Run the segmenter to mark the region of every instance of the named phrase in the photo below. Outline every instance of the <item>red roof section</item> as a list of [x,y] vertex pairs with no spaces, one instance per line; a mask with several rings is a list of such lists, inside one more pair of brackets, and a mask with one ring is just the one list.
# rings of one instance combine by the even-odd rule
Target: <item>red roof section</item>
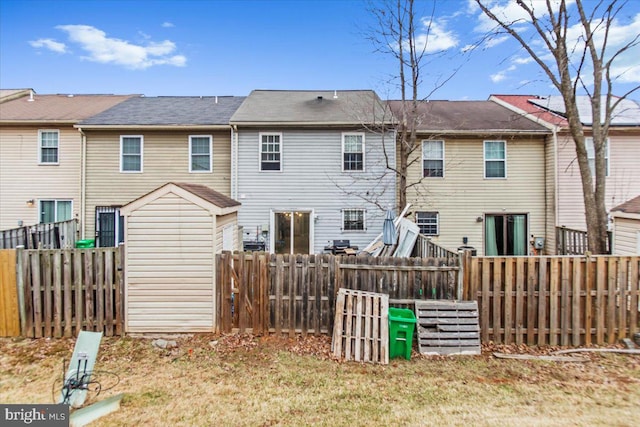
[[535,95],[498,95],[494,94],[490,96],[490,98],[502,101],[504,103],[516,108],[522,112],[529,114],[540,120],[550,124],[562,127],[568,126],[568,122],[565,118],[540,107],[529,102],[530,99],[538,99],[539,97]]
[[611,209],[614,213],[616,211],[628,213],[640,213],[640,196],[638,196],[625,202]]

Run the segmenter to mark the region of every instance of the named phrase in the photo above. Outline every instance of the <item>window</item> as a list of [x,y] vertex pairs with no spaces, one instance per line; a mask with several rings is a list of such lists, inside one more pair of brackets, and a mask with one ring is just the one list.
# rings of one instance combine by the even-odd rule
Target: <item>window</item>
[[72,200],[41,200],[39,203],[39,223],[48,223],[64,221],[72,219]]
[[423,177],[444,177],[444,141],[437,140],[435,141],[426,140],[422,142],[423,173]]
[[212,172],[212,136],[189,136],[189,145],[190,161],[189,172]]
[[40,164],[58,164],[59,160],[58,152],[59,148],[59,130],[39,130],[40,158]]
[[364,171],[364,134],[360,133],[346,133],[342,135],[343,143],[343,171]]
[[272,134],[260,133],[260,171],[281,171],[281,162],[282,146],[281,144],[282,134]]
[[416,223],[420,229],[420,233],[424,235],[439,235],[439,218],[437,212],[416,212]]
[[[591,170],[592,177],[595,177],[595,151],[593,142],[593,138],[585,138],[585,142],[590,170]],[[605,154],[605,176],[609,177],[609,140],[607,139],[605,143],[605,148],[604,146]]]
[[343,231],[365,231],[365,211],[362,209],[343,209]]
[[506,178],[506,141],[484,141],[485,178]]
[[143,158],[143,136],[121,136],[121,160],[120,168],[121,172],[142,172]]

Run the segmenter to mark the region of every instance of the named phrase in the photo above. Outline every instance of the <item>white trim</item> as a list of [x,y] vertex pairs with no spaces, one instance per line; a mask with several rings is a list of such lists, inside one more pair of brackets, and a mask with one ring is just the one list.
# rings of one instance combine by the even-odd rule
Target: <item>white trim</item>
[[[189,135],[189,173],[194,173],[198,174],[203,173],[213,173],[213,135]],[[209,166],[208,170],[201,170],[195,171],[192,169],[193,163],[193,153],[192,146],[193,138],[208,138],[209,142]]]
[[[37,217],[36,219],[38,224],[43,223],[41,222],[42,208],[42,202],[54,202],[54,221],[52,222],[57,222],[71,220],[74,216],[73,211],[74,213],[73,199],[60,199],[45,198],[41,199],[38,199],[37,202],[38,209],[37,213]],[[71,217],[67,219],[63,220],[57,218],[58,214],[58,202],[70,202],[71,206]]]
[[[352,173],[353,172],[358,173],[366,171],[366,157],[365,132],[342,132],[341,137],[341,166],[342,172]],[[362,170],[347,170],[344,168],[345,140],[345,136],[361,136],[362,140]]]
[[[501,179],[507,179],[508,175],[507,174],[507,140],[483,140],[483,173],[484,179],[496,180]],[[502,142],[504,145],[504,160],[496,159],[486,159],[486,146],[487,142]],[[486,161],[504,161],[504,177],[486,177]]]
[[[261,172],[271,173],[276,172],[283,172],[283,132],[259,132],[258,145],[258,171]],[[262,139],[263,135],[266,136],[279,136],[279,152],[280,156],[279,165],[279,169],[275,170],[262,170]]]
[[[440,139],[424,139],[421,141],[422,157],[421,169],[422,171],[422,178],[431,178],[440,179],[445,177],[445,141]],[[424,176],[424,160],[442,160],[442,176],[438,177]],[[427,159],[425,157],[424,146],[425,142],[440,142],[442,145],[442,158],[440,159],[431,158]]]
[[[120,173],[143,173],[144,155],[144,135],[120,135]],[[140,171],[123,171],[123,138],[140,138]]]
[[435,214],[436,224],[435,222],[436,229],[436,233],[434,234],[427,234],[420,232],[423,234],[427,236],[439,236],[440,232],[440,223],[439,212],[437,211],[416,211],[415,214],[415,223],[419,228],[421,224],[426,226],[428,225],[432,225],[434,224],[430,224],[422,223],[418,222],[418,214],[422,213],[427,214]]
[[[589,165],[592,159],[594,160],[594,170],[591,171],[592,176],[595,180],[595,148],[593,144],[593,137],[585,137],[585,149],[587,152],[587,158]],[[607,138],[605,144],[606,151],[605,154],[605,159],[606,163],[605,166],[606,173],[605,177],[609,177],[611,172],[610,167],[610,140],[611,139]],[[587,141],[590,141],[591,149],[593,153],[594,157],[589,157],[589,153]]]
[[[295,212],[308,213],[309,215],[309,244],[308,253],[310,254],[314,253],[314,249],[315,241],[314,236],[315,232],[314,219],[315,216],[314,209],[270,209],[269,231],[269,246],[268,251],[271,253],[275,253],[275,214],[280,213],[290,213],[292,222]],[[294,228],[291,224],[290,229],[290,244],[289,253],[293,253],[294,243],[293,232],[294,234]]]
[[[342,233],[363,233],[367,231],[367,220],[366,209],[362,208],[342,208],[341,211],[341,218],[342,216],[341,225],[341,229]],[[363,229],[359,230],[345,230],[345,211],[358,211],[362,212],[363,225]]]
[[[60,164],[60,133],[59,129],[38,129],[38,165],[49,166],[54,166]],[[56,147],[57,153],[56,151],[57,162],[44,162],[42,159],[42,148],[53,148],[51,147],[42,147],[42,134],[46,132],[49,133],[53,133],[57,134],[57,143]]]

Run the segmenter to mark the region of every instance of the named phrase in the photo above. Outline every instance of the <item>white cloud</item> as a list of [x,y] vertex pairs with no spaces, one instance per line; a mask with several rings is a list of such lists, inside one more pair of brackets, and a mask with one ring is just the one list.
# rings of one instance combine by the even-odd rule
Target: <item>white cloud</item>
[[182,55],[171,55],[176,49],[176,44],[168,40],[160,42],[151,42],[146,45],[137,45],[124,40],[108,37],[105,32],[94,27],[86,25],[63,25],[55,27],[66,32],[70,41],[79,44],[82,49],[89,54],[84,59],[101,63],[120,65],[132,69],[145,69],[152,66],[160,65],[186,66],[186,57]]
[[532,59],[529,55],[528,57],[517,57],[512,60],[513,63],[515,64],[522,65],[527,64],[533,62],[533,57]]
[[[514,24],[531,22],[529,16],[521,6],[515,1],[511,0],[483,0],[482,3],[499,19],[506,23],[514,23]],[[489,32],[496,29],[497,24],[482,12],[475,2],[472,6],[470,1],[467,9],[472,13],[479,13],[477,26],[475,27],[475,31],[480,32]],[[548,15],[547,10],[546,0],[522,0],[528,7],[533,10],[536,17],[543,17]],[[557,10],[560,4],[560,0],[551,0],[553,10]],[[571,6],[575,0],[566,0],[567,7]]]
[[173,23],[169,22],[163,22],[161,26],[165,28],[171,28],[176,26]]
[[67,52],[65,44],[56,41],[52,39],[37,39],[39,40],[29,41],[30,45],[35,48],[45,48],[58,53],[65,53]]
[[437,21],[426,17],[421,20],[422,24],[422,31],[419,31],[415,38],[416,49],[420,51],[424,50],[425,53],[433,53],[445,51],[458,45],[459,41],[456,35],[453,31],[446,31],[446,20]]
[[505,78],[506,80],[506,71],[504,70],[497,73],[490,75],[490,80],[491,78],[492,82],[497,83],[503,81]]

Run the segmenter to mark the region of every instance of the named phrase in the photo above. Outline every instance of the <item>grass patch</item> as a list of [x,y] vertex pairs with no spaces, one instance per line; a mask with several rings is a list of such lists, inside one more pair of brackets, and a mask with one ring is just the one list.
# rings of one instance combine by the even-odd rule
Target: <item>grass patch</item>
[[[95,369],[117,373],[121,380],[114,388],[98,396],[97,400],[119,393],[125,393],[121,410],[94,423],[99,426],[161,425],[194,426],[225,425],[243,426],[356,425],[472,425],[476,426],[525,425],[564,426],[635,425],[640,416],[640,357],[606,354],[592,354],[588,363],[559,363],[524,360],[497,360],[486,352],[479,356],[451,357],[423,357],[415,353],[410,361],[395,358],[388,366],[342,362],[331,359],[329,338],[290,339],[200,335],[178,339],[178,348],[165,350],[153,348],[150,340],[126,338],[104,338]],[[22,340],[0,339],[0,401],[4,403],[48,403],[52,402],[51,387],[56,377],[61,375],[63,359],[71,357],[74,340]]]

